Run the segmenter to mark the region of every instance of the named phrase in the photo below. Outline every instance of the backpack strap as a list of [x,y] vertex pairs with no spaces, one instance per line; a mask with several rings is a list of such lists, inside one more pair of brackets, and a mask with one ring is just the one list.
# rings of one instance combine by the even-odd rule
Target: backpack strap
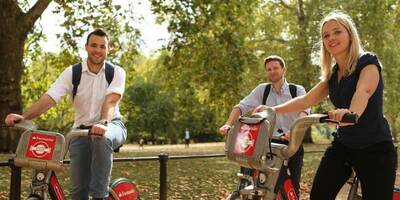
[[265,105],[266,105],[266,101],[270,92],[271,88],[271,84],[269,82],[266,86],[264,91],[262,104]]
[[[82,63],[78,63],[78,64],[73,65],[72,70],[72,78],[73,90],[72,99],[74,100],[75,95],[76,97],[78,87],[80,83],[82,71]],[[108,85],[110,85],[114,77],[114,67],[111,63],[105,62],[105,76],[108,83]]]
[[[263,96],[263,102],[262,100],[263,105],[266,105],[266,101],[269,95],[271,89],[271,85],[272,84],[268,83],[265,88]],[[294,84],[289,84],[289,90],[292,98],[298,97],[297,96],[297,86]]]
[[108,83],[108,85],[110,85],[114,77],[114,67],[111,63],[107,62],[105,62],[105,76]]
[[290,93],[292,97],[292,98],[296,98],[297,96],[297,86],[294,84],[289,84],[289,87]]
[[72,78],[73,90],[73,94],[72,99],[74,100],[75,95],[76,97],[77,92],[78,84],[79,86],[81,78],[82,70],[82,64],[80,63],[76,64],[72,67]]

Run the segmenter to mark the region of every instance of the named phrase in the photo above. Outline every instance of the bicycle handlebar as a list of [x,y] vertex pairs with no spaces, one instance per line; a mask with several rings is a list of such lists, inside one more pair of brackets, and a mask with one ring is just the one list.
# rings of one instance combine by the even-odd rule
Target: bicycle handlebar
[[[103,136],[93,133],[90,132],[91,126],[80,126],[79,129],[74,129],[65,136],[65,143],[62,154],[64,158],[68,151],[71,140],[76,137],[86,137],[92,135],[94,135]],[[21,120],[23,121],[16,122],[14,128],[20,129],[23,130],[35,130],[37,129],[33,121],[31,120]]]
[[[292,126],[290,130],[290,136],[289,143],[286,148],[281,151],[281,154],[287,159],[294,155],[302,144],[303,139],[306,132],[312,125],[322,123],[337,123],[335,124],[344,123],[352,123],[356,124],[358,121],[358,115],[354,113],[347,113],[341,118],[343,119],[339,122],[329,119],[328,114],[313,114],[303,117],[297,119]],[[265,119],[269,116],[273,116],[277,113],[271,108],[266,108],[268,109],[258,113],[254,113],[251,117],[261,120]]]
[[66,144],[64,147],[63,154],[63,158],[64,158],[68,151],[71,140],[76,137],[85,137],[93,135],[94,136],[104,136],[102,135],[90,132],[90,130],[92,126],[82,126],[82,125],[77,129],[72,129],[72,131],[67,134],[65,138]]
[[[339,122],[331,120],[328,118],[327,114],[312,114],[307,116],[299,118],[295,122],[292,126],[290,132],[291,132],[288,147],[282,150],[282,155],[287,159],[294,155],[297,151],[302,143],[304,136],[306,132],[312,125],[320,123],[339,123]],[[352,113],[349,113],[345,114],[340,122],[345,123],[352,123],[356,124],[358,122],[358,118],[357,114]]]
[[[354,124],[358,123],[358,115],[355,113],[347,113],[342,117],[342,121],[341,119],[340,123],[354,123]],[[339,122],[332,120],[330,120],[327,114],[325,114],[326,115],[325,117],[321,117],[320,119],[320,123],[334,123],[338,124]]]
[[22,130],[33,130],[37,129],[37,128],[33,121],[31,120],[23,120],[21,121],[15,121],[15,126],[13,127],[5,125],[5,127],[21,129]]

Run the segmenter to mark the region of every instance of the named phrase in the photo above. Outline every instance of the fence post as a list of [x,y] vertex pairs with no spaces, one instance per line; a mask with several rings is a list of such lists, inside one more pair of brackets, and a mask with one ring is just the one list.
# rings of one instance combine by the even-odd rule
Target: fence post
[[160,200],[167,200],[167,168],[168,154],[162,153],[160,155],[159,153],[160,171]]
[[20,200],[21,188],[21,167],[18,167],[14,165],[14,160],[12,159],[9,160],[11,170],[11,174],[10,189],[10,199],[15,200]]

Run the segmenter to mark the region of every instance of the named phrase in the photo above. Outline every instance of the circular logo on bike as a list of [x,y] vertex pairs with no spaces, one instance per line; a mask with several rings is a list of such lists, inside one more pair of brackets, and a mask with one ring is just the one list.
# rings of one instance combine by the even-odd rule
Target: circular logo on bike
[[240,131],[237,137],[237,142],[236,149],[235,147],[236,152],[241,153],[247,152],[250,148],[254,146],[254,139],[251,133],[250,132],[250,126],[247,125],[247,124],[243,124],[245,125],[241,126]]
[[41,158],[44,157],[51,152],[51,149],[47,143],[42,141],[39,141],[30,146],[30,149],[29,149],[35,157]]
[[27,158],[31,158],[43,160],[51,160],[53,157],[54,150],[56,145],[57,137],[56,139],[56,134],[51,135],[47,134],[39,133],[31,133],[29,136],[28,144],[28,148],[26,148],[26,156]]

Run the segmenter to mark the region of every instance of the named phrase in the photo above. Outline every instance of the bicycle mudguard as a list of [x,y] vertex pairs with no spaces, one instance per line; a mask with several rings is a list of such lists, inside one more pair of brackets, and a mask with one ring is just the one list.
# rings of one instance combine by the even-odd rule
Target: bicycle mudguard
[[28,167],[36,169],[61,170],[62,169],[65,140],[64,136],[58,133],[54,132],[43,131],[37,130],[26,130],[21,136],[16,151],[16,155],[14,159],[15,165],[21,167]]
[[118,178],[110,183],[110,194],[108,200],[139,200],[139,191],[134,183],[133,183],[129,180],[125,178]]

